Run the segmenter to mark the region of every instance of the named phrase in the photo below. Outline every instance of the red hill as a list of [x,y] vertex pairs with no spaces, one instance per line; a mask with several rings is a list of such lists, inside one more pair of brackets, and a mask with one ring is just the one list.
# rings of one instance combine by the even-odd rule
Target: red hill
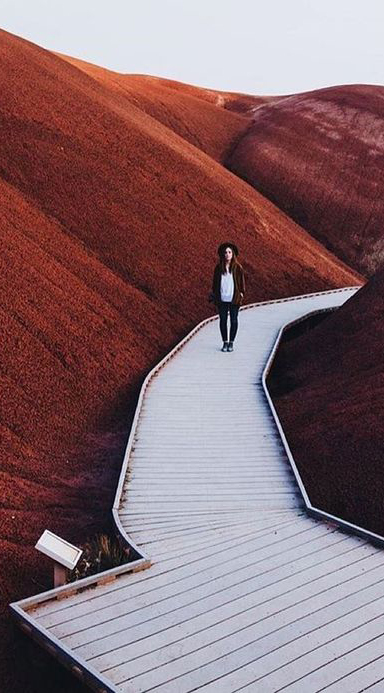
[[272,381],[273,398],[290,446],[301,473],[313,505],[384,536],[383,502],[384,494],[383,457],[384,415],[382,403],[384,395],[383,356],[384,330],[383,316],[384,308],[384,267],[375,276],[342,306],[305,334],[280,346]]
[[384,193],[382,174],[384,155],[384,86],[349,85],[332,87],[294,95],[258,108],[253,115],[254,123],[225,161],[229,169],[242,177],[304,227],[333,252],[349,264],[368,276],[374,273],[382,263],[384,256]]

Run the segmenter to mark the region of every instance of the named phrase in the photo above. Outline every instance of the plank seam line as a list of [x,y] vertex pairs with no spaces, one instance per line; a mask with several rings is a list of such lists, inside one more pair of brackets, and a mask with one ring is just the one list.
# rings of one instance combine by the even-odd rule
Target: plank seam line
[[[182,562],[170,570],[162,570],[154,575],[151,574],[151,579],[156,579],[160,576],[169,575],[170,572],[177,571],[194,563],[198,563],[202,560],[209,560],[212,554],[209,552],[204,552],[207,554],[201,558],[188,563]],[[259,530],[258,534],[249,533],[250,539],[246,540],[243,544],[248,544],[252,539],[252,537],[257,541],[268,535],[273,533],[275,526],[279,527],[281,524],[285,528],[294,523],[290,521],[267,527],[268,532],[261,534],[263,529]],[[209,570],[212,566],[209,565],[202,568],[198,571],[194,573],[189,573],[178,578],[170,582],[168,580],[167,585],[174,585],[194,575],[194,576]],[[131,585],[121,585],[108,590],[108,594],[118,593],[121,590],[129,590]],[[135,593],[135,597],[150,594],[151,592],[155,592],[160,588],[156,585],[149,589],[145,589],[141,592]],[[175,557],[180,558],[185,555],[189,555],[194,552],[189,551],[175,556],[171,556],[165,560],[168,561],[174,560]],[[50,612],[49,615],[62,611],[66,611],[66,607],[64,605],[62,608]],[[87,600],[88,603],[100,598],[100,595],[96,595]],[[148,581],[140,581],[142,586],[148,586]],[[288,539],[298,535],[296,534],[288,535]],[[44,615],[35,618],[38,618],[44,619]],[[248,550],[245,553],[240,555],[248,555]],[[216,553],[222,553],[222,548],[221,550]],[[161,564],[162,566],[165,561],[162,561]],[[129,597],[125,600],[129,602]],[[277,540],[275,544],[280,543]],[[209,546],[204,548],[206,549],[211,547]],[[263,545],[261,549],[266,548]],[[120,599],[118,603],[122,603]],[[93,608],[92,614],[95,610]]]
[[[254,659],[249,661],[246,665],[241,666],[245,666],[261,659],[266,656],[270,655],[274,652],[290,645],[294,642],[306,637],[311,633],[316,632],[345,617],[360,610],[365,608],[378,601],[383,600],[384,595],[381,595],[360,606],[351,609],[343,614],[341,617],[337,616],[323,623],[320,627],[316,626],[308,631],[290,639],[282,645],[279,645],[265,653]],[[326,605],[304,615],[294,619],[275,629],[248,642],[241,646],[231,650],[231,654],[238,652],[245,648],[255,644],[258,641],[271,636],[280,631],[288,628],[293,625],[311,617],[315,614],[323,611],[323,609],[327,609],[332,606],[344,600],[344,597],[340,597],[340,598],[331,602]],[[378,618],[382,617],[382,613],[376,616],[343,633],[342,635],[334,638],[331,638],[320,645],[319,648],[341,637],[346,633],[352,632],[363,625],[365,625]],[[278,667],[261,678],[264,678],[280,668],[283,668],[294,661],[315,651],[318,647],[316,647],[295,658],[285,663],[282,667]],[[172,662],[183,658],[195,653],[202,649],[206,649],[207,645],[202,646],[197,648],[177,657],[172,656]],[[197,668],[200,669],[210,665],[215,662],[218,661],[224,657],[229,656],[226,654],[213,659]],[[167,666],[170,662],[166,662],[165,664],[160,665],[160,667],[152,667],[149,669],[142,671],[139,675],[139,677],[152,671],[163,666]],[[233,633],[229,634],[215,639],[214,643],[210,643],[208,646],[229,638],[233,638]],[[252,627],[254,624],[248,625],[235,631],[236,635],[239,633]],[[269,614],[264,618],[263,618],[258,621],[259,623],[264,622],[276,614]],[[179,675],[179,678],[191,673],[197,669],[196,667]],[[115,665],[113,667],[109,667],[100,670],[104,673],[120,665]],[[131,662],[147,655],[140,655],[127,661]],[[129,678],[116,681],[119,685],[129,680]],[[348,596],[353,596],[357,594],[365,588],[361,588]],[[170,679],[163,682],[162,685],[169,682],[175,679]],[[161,647],[155,650],[151,650],[151,655],[153,651],[158,651],[162,649]],[[293,606],[289,606],[281,611],[287,610]],[[211,626],[203,630],[209,630],[210,628],[216,626]],[[224,677],[220,677],[214,680],[219,680]],[[347,676],[354,672],[348,672]],[[358,667],[355,671],[361,668],[363,667]],[[240,690],[245,687],[240,688],[235,690]],[[227,673],[233,673],[233,669],[232,671]],[[306,600],[313,598],[313,596]],[[192,634],[196,636],[196,633]],[[384,656],[384,655],[380,655],[380,657]],[[375,658],[373,661],[379,658]],[[250,682],[254,684],[254,681]],[[248,687],[249,683],[246,684]],[[182,640],[185,642],[185,639]],[[228,674],[224,674],[224,676]],[[343,676],[341,679],[345,677]],[[338,678],[336,682],[339,680]],[[324,687],[327,688],[328,686]]]
[[[219,577],[210,578],[201,583],[192,587],[188,587],[187,589],[182,589],[178,592],[173,593],[171,597],[169,596],[160,599],[155,603],[160,603],[163,601],[167,601],[177,595],[185,594],[200,587],[223,577],[226,577],[238,571],[243,570],[252,566],[256,566],[260,563],[264,563],[265,558],[262,558],[256,561],[252,560],[248,563],[247,563],[239,569],[237,565],[233,566],[233,560],[231,559],[220,564],[221,567],[226,565],[227,562],[231,566],[229,570],[221,573]],[[314,539],[309,539],[302,544],[300,543],[294,546],[294,548],[300,548],[304,545],[314,543],[318,540],[323,539],[327,536],[327,532],[325,532]],[[238,558],[249,556],[256,554],[261,550],[266,549],[263,546],[262,549],[256,548],[239,555]],[[55,627],[83,617],[84,615],[83,614],[55,623]],[[268,558],[274,558],[292,550],[292,547],[288,547],[282,551],[278,551],[268,556]],[[299,558],[292,559],[292,562],[309,556],[318,551],[315,547],[314,551],[310,551]],[[187,580],[191,577],[190,575],[171,583],[167,583],[167,587],[183,581]],[[273,571],[281,566],[274,567],[257,574],[258,577]],[[123,615],[129,615],[144,610],[141,606],[136,609],[133,609]],[[242,584],[244,582],[254,579],[254,575],[241,581],[232,583],[232,585]],[[333,542],[330,546],[334,547],[337,544],[346,540],[348,538],[344,537]],[[116,604],[120,605],[131,600],[130,596],[125,597]],[[92,614],[110,607],[109,606],[102,606],[92,610]],[[202,573],[209,571],[211,567],[207,567],[196,573],[193,573],[193,577]],[[158,592],[158,587],[145,592],[146,596],[152,592]],[[193,603],[200,601],[206,597],[202,597],[194,601]],[[219,593],[227,589],[227,587],[217,591]],[[82,631],[80,629],[73,632],[75,633]],[[104,622],[98,621],[98,625]],[[108,619],[105,622],[112,620]],[[292,535],[295,537],[299,535]],[[139,594],[134,596],[140,596]],[[170,613],[175,610],[171,610]],[[144,621],[140,622],[144,624]],[[283,565],[288,565],[288,563]]]
[[[220,603],[220,605],[205,610],[201,613],[195,615],[190,618],[182,620],[177,623],[170,626],[162,626],[156,631],[152,631],[151,634],[140,637],[133,641],[135,643],[149,638],[156,634],[161,633],[185,623],[189,623],[194,620],[202,617],[209,613],[213,613],[219,609],[234,603],[251,595],[256,594],[262,589],[270,588],[281,582],[291,579],[291,577],[307,572],[310,568],[306,567],[299,570],[289,575],[269,583],[262,588],[257,588],[239,596]],[[144,624],[153,622],[158,619],[166,617],[171,613],[177,612],[191,605],[187,603],[170,611],[145,620],[131,626],[130,630],[140,627]],[[103,638],[97,638],[90,640],[83,644],[71,647],[75,650],[93,643],[102,641],[126,631],[126,626],[125,628],[114,631]],[[316,577],[303,583],[299,586],[286,591],[284,594],[294,591],[305,585],[310,584],[315,581]],[[332,556],[318,562],[317,565],[322,565],[338,557]],[[339,554],[341,556],[356,550],[359,547],[353,547]],[[351,563],[354,564],[369,557],[363,557]],[[200,600],[194,600],[190,603],[196,603],[205,600],[203,596]],[[340,568],[338,568],[327,574],[330,575],[341,570]],[[109,652],[116,651],[116,646],[112,650],[108,650],[102,653],[106,654]],[[239,584],[246,582],[252,579],[252,577],[241,581]],[[262,575],[270,572],[274,569],[271,569],[259,574]],[[94,657],[90,657],[89,660],[90,661],[100,655],[95,655]],[[218,591],[219,594],[228,590],[227,589]],[[267,601],[276,599],[276,597],[272,597]],[[71,635],[75,635],[81,631],[77,631]],[[243,613],[243,611],[239,611],[236,615]],[[71,636],[64,636],[64,639],[68,637],[73,637]],[[264,603],[262,601],[258,606]],[[335,542],[336,544],[340,542]]]
[[[331,589],[339,589],[345,584],[350,583],[361,578],[361,574],[357,574],[352,577],[348,577],[340,582],[333,585]],[[227,621],[227,616],[211,625],[203,628],[190,634],[187,638],[192,637],[199,633],[210,629],[216,627],[222,623]],[[294,603],[267,615],[263,620],[267,620],[274,617],[277,613],[281,613],[297,607],[297,602]],[[302,603],[307,602],[320,595],[330,591],[329,584],[325,588],[313,594],[313,593],[303,599]],[[276,597],[272,597],[254,605],[251,609],[257,609],[271,601],[275,601]],[[377,565],[364,572],[364,577],[370,573],[374,572],[382,568],[383,563]],[[284,597],[285,595],[300,589],[300,585],[279,595],[279,597]],[[357,594],[361,591],[369,589],[369,587],[362,587],[349,594],[348,597]],[[325,576],[321,575],[305,584],[309,585],[313,582],[321,581]],[[180,640],[185,641],[184,636],[166,644],[173,644]],[[249,612],[248,607],[234,616]],[[370,587],[384,581],[384,577],[382,579],[371,584]],[[345,596],[342,596],[334,602],[344,601]],[[163,648],[163,644],[160,647],[150,651],[157,651]],[[139,655],[127,661],[131,661],[144,655]],[[104,656],[99,654],[94,656],[92,659]],[[339,568],[332,572],[339,573]],[[118,651],[114,649],[105,653]],[[317,611],[321,611],[324,607],[320,607]],[[327,606],[334,605],[331,601]],[[352,566],[360,561],[355,561]],[[308,613],[307,615],[302,618],[308,617]],[[123,645],[122,648],[128,647]],[[244,629],[239,629],[239,632]]]
[[[273,669],[251,681],[249,681],[245,684],[239,688],[234,689],[234,693],[238,693],[238,691],[242,690],[250,685],[262,680],[268,677],[277,671],[281,670],[290,665],[294,662],[298,661],[303,658],[319,649],[324,647],[330,643],[340,639],[346,634],[351,633],[361,627],[378,619],[383,617],[382,613],[375,616],[360,624],[356,628],[352,628],[344,632],[340,635],[329,639],[325,641],[318,646],[313,648],[296,657],[294,657],[280,666],[276,667]],[[302,634],[284,644],[284,645],[271,650],[267,652],[262,655],[250,660],[245,664],[239,666],[224,674],[209,681],[209,684],[213,682],[218,681],[225,676],[232,674],[237,671],[256,662],[264,657],[267,657],[277,650],[280,650],[290,645],[297,640],[307,637],[308,634],[312,632],[317,631],[333,622],[338,619],[336,618],[324,624],[319,628],[315,628],[308,633]],[[327,662],[313,669],[302,676],[290,682],[281,688],[276,689],[276,693],[278,693],[283,690],[289,687],[293,684],[308,677],[313,673],[327,666],[331,663],[332,664],[335,660],[332,662]],[[169,682],[185,676],[190,674],[198,669],[200,670],[223,658],[227,655],[223,655],[199,667],[195,667],[195,668],[166,681],[162,685]],[[376,640],[384,635],[381,633],[366,641],[362,645],[358,645],[344,653],[343,652],[343,657],[375,640]],[[255,640],[240,647],[232,651],[231,654],[247,647],[253,644],[258,640],[263,638],[256,638]],[[340,679],[336,679],[336,680],[327,685],[326,687],[321,689],[317,689],[317,693],[318,693],[322,690],[326,690],[329,686],[338,681]],[[365,607],[363,606],[348,612],[344,615],[346,615]],[[383,597],[381,596],[376,599],[372,600],[371,604]],[[380,656],[373,659],[372,661],[379,659],[384,656],[384,655],[380,655]],[[359,667],[352,671],[356,671],[363,667]],[[147,689],[147,691],[153,690],[153,686],[152,688]],[[118,681],[119,684],[123,682],[123,681]],[[366,666],[367,662],[365,664],[361,666]],[[345,675],[349,675],[350,671]],[[124,681],[130,680],[129,679],[125,679]],[[341,679],[346,677],[342,676]],[[196,688],[192,690],[198,690]],[[269,632],[268,636],[271,634]]]
[[[336,604],[353,597],[369,589],[372,585],[367,587],[363,586],[352,592],[346,597],[343,595],[325,605],[287,622],[264,635],[257,637],[251,644],[287,628],[293,624],[309,618],[315,614],[332,607]],[[165,645],[167,647],[181,641],[186,642],[189,638],[194,637],[199,633],[204,632],[216,627],[227,620],[224,619],[199,631],[196,631],[186,637],[182,637]],[[355,608],[351,609],[347,612],[343,613],[342,617],[336,617],[324,623],[323,626],[338,620],[346,615],[348,615],[361,608],[363,608],[383,598],[383,593],[381,595]],[[270,612],[258,622],[265,622],[277,615],[275,613],[281,613],[297,608],[297,603],[283,608],[278,612]],[[126,661],[131,662],[163,649],[163,645],[153,649],[148,653],[137,655]],[[308,602],[322,594],[329,593],[329,586],[317,593],[312,594],[304,599],[302,603]],[[205,648],[207,646],[204,645],[178,657],[172,656],[172,661],[183,658],[183,657]],[[234,631],[236,634],[253,627],[254,623],[243,626]],[[210,644],[212,644],[233,636],[233,632],[227,635],[217,638]],[[353,581],[348,579],[343,582],[337,584],[331,589],[338,589],[343,584]],[[380,566],[376,566],[365,573],[366,574],[380,568]],[[110,666],[100,670],[104,673],[112,668]],[[380,581],[375,581],[374,585],[384,582],[384,577]],[[315,627],[306,633],[314,632],[319,627]],[[251,608],[256,610],[261,606],[259,604]],[[354,581],[362,576],[356,575],[353,579]],[[141,673],[146,673],[153,670],[152,668]],[[286,644],[293,642],[297,637],[289,641]],[[271,650],[266,654],[269,654],[275,650]],[[116,663],[113,668],[120,665]],[[251,643],[247,643],[246,646]]]
[[[193,561],[187,564],[183,563],[178,565],[170,570],[165,569],[153,574],[153,571],[146,575],[146,582],[148,585],[148,579],[156,579],[161,575],[165,575],[191,564],[203,560],[209,559],[213,555],[209,552],[205,552],[208,547],[206,547],[203,558],[200,557]],[[125,586],[117,584],[116,586],[112,583],[105,592],[109,594],[116,592],[122,589],[125,589],[129,586]],[[267,536],[273,533],[276,525],[274,524],[266,528],[267,530],[263,536]],[[289,525],[300,524],[300,520],[287,520],[284,524],[283,522],[285,528]],[[242,543],[249,543],[253,537],[256,540],[261,538],[260,536],[256,536],[250,532],[249,535],[242,535],[245,536],[251,536],[251,538]],[[165,562],[166,563],[175,559],[173,555],[161,561],[161,568]],[[64,610],[68,607],[64,605],[63,606],[50,612],[51,613],[55,613]],[[100,595],[95,595],[87,598],[87,602],[90,602],[100,597]],[[138,594],[145,594],[153,590],[145,590],[144,592]],[[178,554],[175,558],[180,558],[185,554]],[[229,540],[225,540],[220,544],[227,544]],[[168,583],[173,584],[179,580],[174,581],[174,583]],[[263,531],[265,528],[264,528],[259,531]],[[279,526],[280,522],[276,524]],[[294,534],[290,536],[297,536]],[[218,553],[219,553],[223,550],[221,549]],[[39,616],[35,618],[42,618]]]
[[[278,693],[294,683],[303,679],[307,677],[311,674],[322,669],[329,664],[332,664],[335,660],[332,662],[327,662],[313,669],[301,677],[299,677],[285,686],[284,686],[275,692]],[[382,632],[377,635],[352,648],[341,655],[343,657],[348,655],[362,647],[366,646],[367,644],[371,643],[379,638],[384,637]],[[331,642],[338,640],[346,634],[344,632],[340,635],[332,638],[313,650],[309,652],[294,658],[287,663],[290,664],[295,661],[297,661],[311,652],[317,650],[315,649],[320,649]],[[376,620],[383,617],[383,614],[381,613],[361,624],[357,628],[353,628],[345,632],[350,633],[366,624]],[[283,668],[287,664],[277,667],[273,672]],[[261,680],[266,677],[264,675],[255,680],[256,681]],[[332,685],[335,681],[326,686]],[[381,655],[378,659],[384,655]],[[363,665],[365,667],[367,663]]]

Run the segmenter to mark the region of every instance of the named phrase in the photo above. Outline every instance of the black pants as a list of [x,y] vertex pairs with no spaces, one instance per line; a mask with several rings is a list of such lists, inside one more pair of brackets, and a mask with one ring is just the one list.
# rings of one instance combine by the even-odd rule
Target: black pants
[[227,335],[228,333],[228,329],[227,325],[228,319],[228,310],[230,315],[230,334],[229,341],[234,341],[237,332],[238,326],[238,317],[239,305],[234,304],[230,302],[225,302],[221,301],[218,305],[218,310],[220,318],[220,330],[223,341],[228,341]]

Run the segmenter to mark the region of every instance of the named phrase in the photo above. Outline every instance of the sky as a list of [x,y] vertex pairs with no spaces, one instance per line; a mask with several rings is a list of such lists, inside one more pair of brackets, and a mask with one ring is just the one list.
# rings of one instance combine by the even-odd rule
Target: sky
[[254,0],[95,0],[0,0],[0,27],[51,50],[74,56],[119,72],[154,75],[214,89],[263,95],[288,94],[339,84],[384,84],[384,0]]

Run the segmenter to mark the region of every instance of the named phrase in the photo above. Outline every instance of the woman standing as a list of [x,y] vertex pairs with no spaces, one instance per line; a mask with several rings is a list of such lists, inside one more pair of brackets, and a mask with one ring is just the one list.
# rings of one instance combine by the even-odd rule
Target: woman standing
[[[218,254],[220,259],[214,269],[212,289],[213,300],[218,309],[220,317],[220,330],[223,341],[223,346],[221,351],[233,351],[233,345],[238,329],[238,312],[245,293],[245,286],[244,271],[242,265],[238,262],[237,257],[239,253],[236,245],[231,242],[221,244],[218,248]],[[230,334],[228,342],[228,311],[230,315]]]

